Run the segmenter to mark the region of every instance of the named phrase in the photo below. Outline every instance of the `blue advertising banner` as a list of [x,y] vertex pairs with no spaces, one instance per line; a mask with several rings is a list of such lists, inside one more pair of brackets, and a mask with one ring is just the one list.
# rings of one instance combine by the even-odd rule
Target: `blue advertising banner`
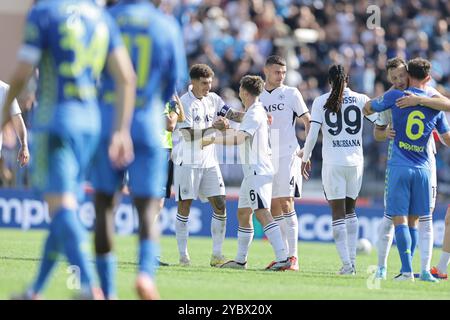
[[[2,189],[0,193],[0,228],[16,228],[24,230],[33,229],[45,229],[50,221],[47,206],[42,200],[31,192],[19,190]],[[329,207],[325,201],[318,201],[298,200],[295,206],[299,221],[299,239],[305,241],[318,241],[329,242],[333,241],[331,225],[331,215]],[[360,237],[367,238],[374,244],[377,239],[377,229],[383,215],[383,207],[379,204],[364,203],[357,207],[356,212],[359,218],[360,232]],[[189,219],[189,235],[194,236],[210,236],[210,225],[212,209],[209,204],[198,201],[193,201]],[[138,222],[137,214],[131,204],[129,197],[124,196],[117,207],[115,218],[117,234],[131,234],[137,232]],[[175,231],[175,222],[177,210],[177,205],[174,199],[168,199],[160,215],[161,231],[167,235],[173,235]],[[238,202],[236,197],[228,197],[227,202],[227,237],[236,237],[238,225],[236,215]],[[438,206],[434,213],[434,242],[435,246],[441,246],[444,234],[444,219],[447,206]],[[95,218],[94,206],[89,195],[84,203],[80,204],[79,217],[82,222],[88,229],[92,229]],[[255,237],[262,237],[263,233],[260,225],[255,220]]]

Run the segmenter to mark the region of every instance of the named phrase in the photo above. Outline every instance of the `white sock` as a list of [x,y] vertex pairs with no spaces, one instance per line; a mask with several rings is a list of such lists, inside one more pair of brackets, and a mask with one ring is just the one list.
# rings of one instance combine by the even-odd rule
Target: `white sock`
[[432,217],[430,214],[429,216],[419,217],[419,245],[421,260],[421,271],[430,271],[433,245],[433,236]]
[[391,248],[394,236],[394,226],[392,221],[392,217],[385,214],[382,219],[379,225],[378,232],[378,239],[377,243],[378,253],[378,266],[387,267],[387,259],[389,255],[390,249]]
[[442,251],[439,263],[437,266],[439,273],[442,273],[447,274],[447,268],[450,261],[450,253],[443,251]]
[[297,258],[298,256],[298,219],[295,210],[289,213],[283,213],[286,227],[286,235],[288,246],[288,257],[289,257],[293,256]]
[[183,216],[178,213],[176,217],[175,226],[176,237],[180,256],[188,256],[187,244],[188,236],[188,217]]
[[358,219],[355,212],[348,214],[346,214],[345,219],[346,228],[347,232],[347,241],[349,256],[352,264],[355,265],[356,257],[356,248],[359,234],[359,226]]
[[345,219],[339,219],[332,222],[333,235],[339,256],[345,267],[351,265],[351,261],[349,255],[348,247],[347,242],[348,244],[347,230],[346,226]]
[[253,228],[249,228],[239,227],[238,230],[238,249],[235,260],[236,261],[240,263],[244,263],[248,261],[247,260],[249,248],[253,239],[254,235],[254,230]]
[[225,238],[226,226],[226,215],[221,216],[216,214],[213,211],[211,222],[211,232],[213,243],[213,255],[218,256],[222,255],[222,251],[223,243]]
[[284,218],[283,214],[282,214],[279,216],[274,217],[274,221],[276,222],[280,229],[283,243],[284,243],[286,251],[287,253],[289,250],[289,245],[287,239],[287,226],[286,221]]
[[273,248],[277,262],[281,261],[285,261],[287,258],[287,252],[284,244],[282,238],[281,231],[278,225],[275,221],[273,221],[265,226],[264,228],[264,232],[266,236],[271,244]]

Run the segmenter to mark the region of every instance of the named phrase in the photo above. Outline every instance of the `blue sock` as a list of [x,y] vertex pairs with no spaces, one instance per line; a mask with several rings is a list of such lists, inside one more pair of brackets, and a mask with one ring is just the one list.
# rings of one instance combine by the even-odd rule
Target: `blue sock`
[[91,289],[93,284],[92,270],[88,260],[89,256],[89,242],[86,236],[86,230],[79,220],[75,211],[66,209],[62,209],[56,214],[61,215],[61,229],[63,232],[63,244],[65,253],[70,264],[78,267],[80,274],[80,283],[82,289]]
[[112,253],[108,253],[103,255],[96,255],[96,264],[97,270],[99,277],[102,290],[106,299],[116,298],[116,287],[115,283],[116,263],[116,256]]
[[145,273],[151,277],[154,278],[158,266],[157,259],[159,255],[159,244],[153,241],[149,240],[141,240],[139,248],[139,272]]
[[57,214],[51,222],[49,228],[49,233],[44,245],[41,262],[37,277],[35,281],[32,285],[32,289],[33,293],[40,293],[44,289],[50,274],[57,262],[58,256],[61,251],[61,229],[59,228],[60,224],[60,216]]
[[411,259],[413,258],[418,241],[418,228],[415,228],[409,227],[409,231],[411,236]]
[[400,257],[402,264],[402,269],[401,267],[402,272],[412,272],[411,248],[411,236],[407,225],[396,225],[395,228],[395,236]]

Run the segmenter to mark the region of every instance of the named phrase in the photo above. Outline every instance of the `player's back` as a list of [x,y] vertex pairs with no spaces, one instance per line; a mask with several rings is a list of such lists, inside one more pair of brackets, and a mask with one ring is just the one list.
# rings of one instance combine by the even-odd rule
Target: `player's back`
[[[427,150],[427,145],[429,142],[431,134],[436,125],[440,111],[434,110],[430,108],[421,106],[416,106],[408,108],[402,109],[396,107],[392,107],[392,119],[396,134],[394,140],[390,157],[388,164],[392,166],[409,166],[414,167],[429,168],[429,163],[430,159]],[[408,88],[407,90],[419,96],[427,96],[426,92],[416,88]],[[399,97],[403,96],[403,92],[397,90]]]
[[40,72],[39,81],[39,106],[34,117],[34,128],[61,132],[65,130],[76,131],[86,131],[99,130],[96,82],[106,61],[110,36],[109,22],[105,16],[103,10],[90,0],[45,0],[37,3],[30,12],[27,22],[25,40],[25,45],[40,52],[39,68]]
[[343,94],[343,100],[341,108],[337,113],[323,108],[330,94],[329,92],[315,99],[313,103],[311,121],[320,123],[322,127],[323,140],[322,153],[323,163],[327,164],[345,166],[354,166],[363,164],[362,132],[364,117],[362,111],[364,105],[369,99],[367,96],[353,91],[345,87]]
[[[135,141],[142,139],[148,143],[159,142],[159,136],[163,128],[162,116],[165,102],[171,98],[180,72],[175,56],[184,52],[182,43],[177,43],[179,28],[166,16],[147,1],[124,1],[112,7],[109,11],[117,23],[131,58],[136,74],[136,92],[135,113],[132,128],[132,136]],[[102,103],[107,109],[114,100],[110,94],[115,92],[114,83],[109,74],[105,73],[102,82]],[[152,121],[151,126],[148,121]]]

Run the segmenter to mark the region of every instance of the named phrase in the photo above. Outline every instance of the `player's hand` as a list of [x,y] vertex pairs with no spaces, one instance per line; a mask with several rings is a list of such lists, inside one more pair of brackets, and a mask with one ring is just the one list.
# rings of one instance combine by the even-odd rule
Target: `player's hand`
[[303,162],[302,160],[301,169],[301,173],[305,180],[309,180],[310,173],[311,169],[311,162],[309,159],[307,162]]
[[229,128],[230,127],[228,119],[221,116],[217,118],[212,125],[212,127],[218,130],[225,130]]
[[389,127],[385,130],[387,130],[386,137],[389,139],[394,139],[396,135],[396,131],[393,129]]
[[19,163],[20,167],[23,167],[28,164],[30,157],[29,150],[27,145],[23,145],[25,146],[21,146],[19,150],[17,160]]
[[305,150],[301,149],[297,152],[297,156],[300,158],[302,158],[304,153],[304,151]]
[[419,105],[419,96],[413,94],[409,92],[405,92],[406,95],[396,100],[396,105],[401,108],[412,107],[410,106],[415,106]]
[[121,130],[123,131],[118,131],[114,132],[112,136],[111,141],[109,148],[109,156],[111,161],[116,168],[123,168],[133,161],[134,157],[133,145],[131,137],[129,131],[125,130]]
[[273,121],[273,116],[271,114],[267,113],[268,124],[269,126],[272,125]]
[[202,148],[209,145],[213,144],[215,140],[215,137],[213,136],[209,136],[207,137],[203,137],[201,142],[201,146]]

